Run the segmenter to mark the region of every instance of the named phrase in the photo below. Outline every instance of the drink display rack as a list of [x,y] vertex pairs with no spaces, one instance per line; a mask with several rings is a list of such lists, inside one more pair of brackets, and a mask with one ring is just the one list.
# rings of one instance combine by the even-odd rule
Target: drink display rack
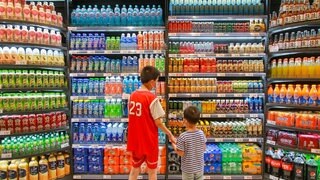
[[[121,9],[124,4],[128,8],[130,4],[134,7],[136,4],[140,8],[142,4],[146,9],[146,5],[150,5],[150,9],[154,5],[160,5],[163,10],[163,18],[166,18],[166,6],[165,1],[160,2],[153,0],[149,0],[141,2],[129,2],[124,0],[103,2],[98,0],[90,1],[81,0],[73,1],[70,0],[68,4],[70,23],[68,30],[69,38],[71,38],[72,34],[85,33],[93,33],[105,34],[106,39],[110,36],[116,36],[120,37],[123,32],[125,35],[135,33],[137,36],[139,32],[147,31],[145,32],[154,31],[165,33],[165,25],[147,26],[138,26],[134,25],[128,26],[121,25],[115,26],[103,24],[90,26],[84,25],[76,25],[72,24],[72,10],[76,9],[78,5],[82,6],[85,5],[87,9],[90,4],[92,6],[97,5],[100,9],[103,5],[107,8],[109,4],[113,11],[117,3]],[[68,57],[72,67],[72,57],[79,56],[103,56],[109,58],[110,62],[114,59],[120,60],[121,68],[120,72],[114,72],[111,66],[111,72],[101,71],[92,71],[84,70],[78,71],[70,69],[70,85],[74,79],[81,78],[105,78],[114,76],[117,77],[121,77],[121,89],[125,90],[125,86],[129,86],[122,81],[127,77],[132,76],[140,77],[140,74],[137,65],[137,70],[128,70],[130,66],[127,70],[122,62],[123,56],[138,56],[143,55],[144,58],[146,55],[155,57],[157,55],[165,57],[166,53],[165,49],[158,49],[154,50],[143,49],[121,48],[111,50],[107,48],[98,50],[73,50],[70,46],[71,41],[69,44],[70,51]],[[125,149],[126,145],[126,130],[128,119],[124,112],[127,105],[127,101],[130,95],[128,92],[123,91],[120,93],[113,95],[105,93],[98,95],[72,95],[70,98],[70,106],[73,107],[75,101],[82,100],[86,101],[95,100],[105,100],[107,101],[114,98],[121,99],[121,104],[122,108],[121,113],[121,117],[105,117],[107,116],[97,118],[89,117],[77,117],[73,116],[71,119],[71,126],[72,132],[75,131],[75,123],[105,123],[106,125],[110,123],[119,123],[124,124],[123,136],[123,140],[115,142],[113,141],[108,141],[95,143],[91,142],[73,142],[72,145],[73,152],[76,149],[104,149],[105,154],[107,148],[120,148]],[[75,172],[75,164],[73,167],[73,179],[128,179],[129,171],[123,172],[119,172],[119,170],[114,170],[106,172],[105,170],[114,166],[110,164],[105,164],[106,160],[104,159],[102,172],[94,172]],[[162,70],[159,80],[161,82],[165,81],[165,69]],[[162,102],[165,98],[165,93],[157,94],[158,97]],[[138,179],[147,179],[148,175],[144,173],[139,176]],[[165,173],[157,175],[159,179],[165,179]],[[73,133],[71,139],[73,141],[75,137]],[[131,69],[135,67],[131,64]],[[164,144],[159,144],[159,146],[164,146]],[[74,87],[70,87],[71,91]]]
[[[207,8],[207,13],[204,15],[201,10],[196,14],[170,13],[168,19],[168,59],[167,57],[168,73],[168,94],[167,105],[168,121],[167,125],[176,136],[178,136],[181,128],[174,123],[182,120],[183,113],[181,110],[187,105],[195,105],[203,110],[204,104],[194,103],[189,103],[192,101],[215,100],[216,101],[223,100],[227,101],[245,99],[249,97],[260,97],[265,101],[266,74],[265,70],[267,66],[267,56],[264,49],[267,38],[267,15],[245,15],[250,11],[245,11],[244,15],[223,15],[210,13],[211,7],[200,3],[200,7]],[[244,143],[254,143],[261,147],[262,152],[264,148],[263,126],[265,117],[265,107],[262,107],[262,112],[245,112],[241,113],[237,112],[202,112],[201,119],[204,123],[199,125],[199,128],[203,129],[207,137],[207,144]],[[222,135],[213,137],[213,134],[209,131],[214,131],[213,122],[225,122],[240,121],[246,119],[253,119],[258,118],[263,122],[259,125],[262,129],[260,135],[242,136],[238,134],[233,134],[236,136]],[[219,48],[214,48],[214,51],[189,51],[188,47],[181,47],[184,42],[213,42],[213,44],[246,43],[256,43],[263,42],[263,52],[219,52]],[[220,87],[219,82],[233,81],[234,80],[262,80],[262,91],[256,91],[252,90],[244,91],[229,91]],[[233,70],[223,70],[223,67],[218,67],[218,63],[227,60],[248,60],[249,62],[257,59],[263,62],[263,69],[254,71],[238,70],[239,66]],[[207,173],[205,172],[204,179],[263,179],[263,159],[261,155],[261,173],[255,174],[242,174]],[[247,23],[261,19],[265,24],[265,30],[260,32],[253,32],[249,30],[235,30],[232,32],[231,24],[242,23]],[[212,92],[207,92],[198,90],[205,84],[195,83],[196,86],[192,93],[193,86],[187,88],[188,78],[193,78],[200,82],[203,77],[207,81],[214,78],[218,81],[217,89]],[[179,166],[179,160],[174,159],[168,162],[173,166],[168,165],[168,179],[181,179],[181,173],[176,166]],[[188,5],[181,4],[177,1],[172,1],[169,5],[169,11],[174,9],[187,12],[193,8],[192,5]],[[201,61],[207,59],[218,62],[213,64],[215,71],[209,68],[202,70],[205,65]],[[225,5],[218,6],[220,13],[229,8],[238,8]],[[262,2],[264,8],[263,12],[267,12],[268,6],[268,2]],[[168,145],[169,159],[172,155],[172,148]],[[199,64],[191,62],[192,58],[198,60]],[[196,70],[187,66],[197,65]],[[197,24],[211,24],[211,27],[207,25],[197,26]],[[219,25],[226,26],[219,29]],[[180,49],[176,45],[180,43]],[[172,127],[170,127],[170,121],[172,121]],[[189,28],[190,23],[192,24],[192,28]],[[228,63],[228,67],[233,65]],[[185,89],[180,89],[185,85]],[[179,105],[179,101],[183,103]],[[179,23],[183,24],[180,27]]]
[[[265,161],[264,178],[267,179],[277,180],[294,178],[305,179],[319,178],[315,172],[314,177],[308,176],[309,172],[315,171],[307,163],[309,158],[320,155],[320,147],[310,147],[311,140],[307,138],[303,139],[298,136],[303,135],[320,135],[319,125],[307,124],[312,122],[311,118],[306,117],[306,115],[315,116],[319,113],[320,107],[316,105],[318,103],[310,104],[308,100],[305,104],[300,101],[284,102],[275,98],[277,93],[274,90],[272,95],[268,89],[268,100],[266,104],[267,108],[266,115],[267,119],[265,122],[266,133],[265,152]],[[288,23],[287,21],[292,21],[298,15],[304,14],[299,11],[291,11],[285,8],[293,5],[288,2],[276,2],[272,1],[271,3],[269,35],[268,62],[268,86],[274,89],[277,84],[279,89],[293,85],[293,90],[292,94],[294,98],[299,96],[296,92],[295,88],[297,84],[308,85],[309,92],[312,85],[319,84],[319,75],[317,75],[318,60],[303,60],[312,57],[316,58],[320,55],[319,50],[319,44],[313,46],[310,44],[305,46],[291,47],[290,49],[284,48],[279,48],[282,42],[275,43],[275,35],[283,34],[288,33],[310,31],[315,28],[317,32],[319,28],[319,17],[315,15],[313,19],[307,19]],[[292,134],[296,139],[294,143],[290,145],[280,143],[279,138],[284,138],[283,142],[291,138]],[[275,138],[270,131],[277,132],[279,136],[279,132],[291,133],[291,135]],[[299,154],[303,154],[304,158],[302,165],[296,164],[295,159]],[[279,59],[283,62],[289,58],[288,65],[282,64],[282,70],[280,70]],[[271,165],[272,161],[277,162],[281,162],[282,166],[278,167]],[[311,9],[304,9],[304,13],[316,12],[320,9],[309,10]],[[282,17],[285,24],[274,26]],[[286,88],[286,94],[280,93],[280,98],[289,96]],[[285,152],[281,157],[275,155],[278,151]],[[312,4],[318,2],[313,0],[307,8],[313,7]],[[308,66],[315,69],[305,68],[305,62],[309,62]],[[274,16],[273,12],[278,12],[278,18]],[[309,93],[301,95],[311,98]],[[297,73],[294,71],[298,71],[297,66],[303,69]],[[296,59],[302,58],[301,65]],[[288,158],[290,153],[295,153],[292,157]],[[293,59],[296,64],[292,64],[290,59]],[[286,167],[294,167],[291,169],[282,169]],[[304,126],[300,123],[307,123]],[[275,65],[278,70],[274,70]],[[289,71],[284,71],[286,67]],[[300,145],[303,141],[305,145]],[[309,76],[303,75],[309,73]],[[304,2],[309,4],[309,1]],[[312,41],[312,36],[309,40]]]
[[[42,58],[48,59],[47,54],[40,59],[40,52],[38,55],[38,61],[32,64],[33,57],[27,58],[27,56],[37,56],[37,54],[19,52],[16,54],[11,54],[12,58],[10,63],[6,62],[6,58],[2,57],[0,65],[1,78],[0,91],[0,119],[1,123],[0,128],[1,152],[0,157],[0,161],[10,161],[18,159],[31,159],[31,157],[39,157],[58,152],[69,152],[70,148],[68,119],[70,115],[68,103],[69,95],[69,91],[67,87],[68,77],[68,63],[66,60],[67,51],[66,42],[66,33],[65,22],[62,22],[62,26],[54,24],[27,21],[20,18],[0,19],[0,24],[2,32],[6,30],[2,28],[10,26],[21,29],[25,26],[30,30],[30,27],[39,28],[43,31],[43,29],[56,32],[61,34],[61,45],[57,44],[52,45],[35,42],[29,42],[30,39],[22,40],[11,40],[1,39],[1,48],[7,47],[9,48],[23,48],[25,51],[27,48],[60,52],[64,63],[58,65],[51,62],[43,65]],[[39,135],[49,134],[54,133],[64,134],[58,140],[51,137],[51,140],[47,139],[45,143],[39,140]],[[65,16],[64,1],[55,1],[54,4],[56,11],[61,13],[64,18]],[[57,80],[58,75],[55,78],[51,71],[64,74]],[[65,176],[57,179],[71,179],[71,174]],[[60,97],[49,97],[54,93],[58,93]],[[54,57],[52,52],[52,60],[56,60],[57,56]],[[1,170],[1,178],[4,173],[8,173]],[[17,38],[17,34],[13,34],[13,38]],[[15,174],[17,179],[20,174],[20,169],[19,174]],[[62,83],[63,80],[63,86],[56,83]],[[26,177],[28,180],[29,172]],[[33,1],[27,1],[28,4]],[[52,93],[49,95],[43,93]],[[30,82],[33,81],[33,86]],[[10,171],[8,177],[10,176]]]

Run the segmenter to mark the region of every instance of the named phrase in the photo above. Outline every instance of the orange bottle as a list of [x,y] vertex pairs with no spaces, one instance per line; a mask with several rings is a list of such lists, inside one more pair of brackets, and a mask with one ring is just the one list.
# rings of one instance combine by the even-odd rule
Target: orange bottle
[[280,91],[279,86],[280,85],[276,84],[274,90],[273,99],[274,97],[274,102],[276,103],[280,103]]
[[[317,90],[317,97],[318,97],[317,101],[317,105],[320,105],[320,85],[318,85]],[[320,128],[320,123],[319,125],[319,130]],[[320,117],[320,116],[319,115],[319,117]]]
[[303,84],[303,88],[301,94],[302,98],[301,96],[301,104],[305,104],[304,105],[308,104],[309,96],[309,86],[305,84],[304,86]]
[[272,85],[269,85],[268,92],[267,91],[268,95],[268,101],[269,103],[273,103],[274,101],[273,94],[274,96],[274,91]]
[[312,86],[309,93],[309,100],[308,104],[311,105],[316,105],[318,97],[318,91],[316,87],[316,85],[312,85]]
[[286,85],[284,84],[281,85],[280,94],[280,103],[285,103],[286,99],[287,89],[286,90]]
[[300,104],[301,102],[300,103],[301,99],[301,85],[299,84],[297,84],[294,91],[294,104]]
[[286,103],[289,104],[293,104],[294,100],[293,95],[294,97],[294,89],[292,84],[289,84],[287,89],[286,98]]

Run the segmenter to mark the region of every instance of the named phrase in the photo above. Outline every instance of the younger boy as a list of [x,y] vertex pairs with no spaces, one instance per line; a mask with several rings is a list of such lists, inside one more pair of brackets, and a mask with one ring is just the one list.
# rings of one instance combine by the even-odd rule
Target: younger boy
[[175,143],[175,139],[171,132],[166,128],[161,119],[165,114],[165,113],[156,95],[150,92],[155,86],[161,73],[157,69],[151,66],[147,66],[142,69],[140,78],[142,83],[142,87],[131,94],[129,101],[129,107],[128,112],[129,116],[127,150],[132,153],[132,158],[133,158],[131,171],[129,176],[129,180],[136,180],[139,174],[142,163],[146,161],[148,169],[149,180],[157,180],[157,166],[159,153],[158,136],[158,128],[160,128],[164,133],[168,135],[171,142]]
[[203,132],[195,127],[199,121],[200,117],[200,113],[196,106],[188,106],[184,111],[184,123],[186,128],[186,132],[182,133],[177,140],[177,144],[171,143],[176,153],[180,156],[182,156],[181,160],[182,180],[202,180],[203,178],[204,157],[204,153],[206,146],[205,144],[207,140]]

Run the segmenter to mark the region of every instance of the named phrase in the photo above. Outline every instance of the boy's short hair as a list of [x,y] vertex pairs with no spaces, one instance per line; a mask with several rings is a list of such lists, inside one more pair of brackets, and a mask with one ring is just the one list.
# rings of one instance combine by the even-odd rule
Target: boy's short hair
[[156,80],[160,75],[160,71],[156,68],[152,66],[145,66],[142,70],[140,76],[140,77],[142,84],[147,83],[152,80]]
[[186,119],[188,123],[192,124],[194,125],[198,123],[200,118],[200,112],[196,106],[191,106],[187,107],[184,111],[184,119]]

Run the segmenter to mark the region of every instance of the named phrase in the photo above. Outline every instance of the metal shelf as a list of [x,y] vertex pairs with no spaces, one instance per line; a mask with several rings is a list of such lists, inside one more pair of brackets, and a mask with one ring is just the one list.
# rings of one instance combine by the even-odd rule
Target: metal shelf
[[41,92],[48,91],[56,91],[58,92],[67,91],[67,89],[62,87],[61,88],[57,87],[58,88],[52,87],[34,87],[32,88],[0,88],[0,92],[12,92],[27,91],[37,91]]
[[267,127],[274,129],[284,130],[295,131],[310,133],[316,133],[320,134],[320,130],[308,129],[293,127],[282,126],[274,124],[268,123],[270,121],[267,121],[266,126]]
[[210,97],[228,97],[226,98],[235,97],[263,97],[266,95],[263,93],[169,93],[168,96],[170,98],[187,98]]
[[53,66],[39,65],[35,65],[19,64],[9,64],[3,65],[5,64],[0,64],[0,69],[35,69],[52,70],[66,70],[67,68],[67,66]]
[[267,140],[266,143],[266,145],[274,148],[280,148],[286,150],[297,152],[308,154],[313,154],[320,155],[320,149],[312,149],[311,151],[295,148],[290,147],[286,146],[277,145],[275,141],[273,141]]
[[[124,175],[126,174],[120,175],[111,175],[95,174],[74,174],[73,177],[73,179],[87,179],[85,180],[94,179],[98,179],[96,180],[105,179],[110,179],[127,180],[129,177],[129,175]],[[137,179],[148,179],[148,175],[139,175]],[[165,175],[157,175],[157,177],[159,180],[163,180],[165,179]]]
[[266,76],[266,73],[258,73],[254,72],[246,73],[213,73],[202,73],[198,72],[200,73],[169,73],[168,76],[171,77],[262,77]]
[[72,148],[102,148],[114,146],[124,146],[125,148],[126,144],[127,143],[121,142],[107,142],[102,144],[97,143],[99,144],[88,143],[82,144],[78,144],[76,143],[72,144]]
[[269,17],[266,15],[221,15],[203,16],[183,15],[177,15],[175,16],[170,16],[168,17],[168,21],[185,20],[191,21],[194,20],[214,21],[237,21],[242,20],[240,21],[246,20],[261,19],[266,19]]
[[[75,73],[70,73],[70,77],[100,77],[117,76],[140,76],[140,73],[90,73],[82,72],[84,73],[79,73],[73,72]],[[161,77],[165,77],[165,73],[161,73],[160,76]]]
[[72,27],[68,27],[68,31],[85,32],[124,32],[143,31],[163,31],[165,30],[165,26],[82,26],[70,26]]
[[16,133],[11,134],[11,132],[9,131],[0,131],[0,138],[2,137],[17,136],[29,135],[41,133],[53,132],[58,131],[62,131],[67,130],[70,128],[67,126],[63,127],[62,127],[50,129],[37,131],[30,132]]
[[320,20],[312,20],[310,21],[305,21],[293,23],[281,26],[271,27],[270,27],[268,31],[270,35],[281,32],[288,31],[300,28],[304,28],[319,27],[320,25]]
[[316,47],[318,48],[303,48],[295,49],[281,50],[277,52],[269,52],[269,54],[268,58],[271,59],[275,57],[284,56],[286,56],[298,54],[320,54],[320,48]]
[[68,150],[70,149],[69,144],[70,143],[63,143],[65,144],[61,144],[61,148],[52,150],[46,151],[39,153],[34,153],[26,155],[12,156],[12,154],[1,154],[1,156],[0,160],[4,160],[17,159],[27,158],[35,156],[40,156],[46,154],[54,153],[55,152]]
[[251,137],[245,138],[209,138],[211,137],[207,138],[207,142],[253,142],[258,143],[256,142],[262,143],[264,139],[262,138],[249,138]]
[[1,42],[1,46],[12,46],[25,47],[34,48],[45,49],[60,50],[67,51],[67,48],[63,46],[48,45],[42,44],[25,43],[15,42]]
[[306,83],[307,82],[313,82],[317,83],[320,82],[320,79],[318,78],[298,78],[300,79],[296,78],[270,78],[267,80],[268,84],[279,83],[285,83],[300,82]]
[[84,55],[89,54],[87,55],[96,54],[163,54],[167,51],[163,50],[71,50],[70,49],[69,54],[76,55]]
[[[205,174],[204,177],[204,179],[216,179],[220,180],[227,179],[239,180],[248,179],[252,179],[256,180],[261,179],[259,180],[263,179],[262,176],[263,175],[209,175]],[[168,178],[169,179],[175,180],[179,179],[182,179],[182,175],[170,175],[169,173]]]
[[[201,114],[200,117],[203,118],[264,118],[264,114],[262,113],[256,113],[244,114],[238,113],[236,114],[230,113],[226,114]],[[182,115],[181,117],[174,114],[169,114],[169,118],[182,118]]]
[[71,122],[128,122],[128,118],[71,118]]
[[264,173],[264,178],[267,180],[283,180],[280,178],[267,173]]
[[191,54],[169,54],[169,57],[211,57],[224,58],[222,57],[231,58],[247,58],[264,57],[267,55],[264,53],[247,53],[243,54],[235,53],[195,53]]
[[55,109],[49,109],[37,110],[21,111],[17,111],[3,112],[3,110],[0,110],[0,116],[7,115],[19,115],[32,114],[47,113],[61,111],[65,111],[63,112],[69,111],[68,108],[59,108]]
[[185,38],[196,37],[217,37],[215,38],[221,39],[221,37],[265,37],[266,35],[266,33],[264,32],[219,32],[221,33],[215,32],[208,32],[204,33],[194,32],[182,33],[184,32],[179,32],[177,33],[168,33],[169,39],[172,37],[181,37]]
[[266,106],[270,109],[299,109],[303,110],[318,111],[320,110],[320,106],[305,106],[301,105],[287,104],[270,103],[267,103]]
[[66,28],[64,27],[56,26],[48,24],[43,23],[39,23],[26,21],[12,20],[8,19],[6,20],[0,20],[0,24],[5,24],[18,25],[31,27],[30,26],[36,27],[45,28],[52,30],[59,31],[66,31]]
[[119,98],[123,98],[123,96],[121,95],[107,95],[105,96],[72,96],[71,95],[70,100],[88,100],[103,99],[108,99]]

